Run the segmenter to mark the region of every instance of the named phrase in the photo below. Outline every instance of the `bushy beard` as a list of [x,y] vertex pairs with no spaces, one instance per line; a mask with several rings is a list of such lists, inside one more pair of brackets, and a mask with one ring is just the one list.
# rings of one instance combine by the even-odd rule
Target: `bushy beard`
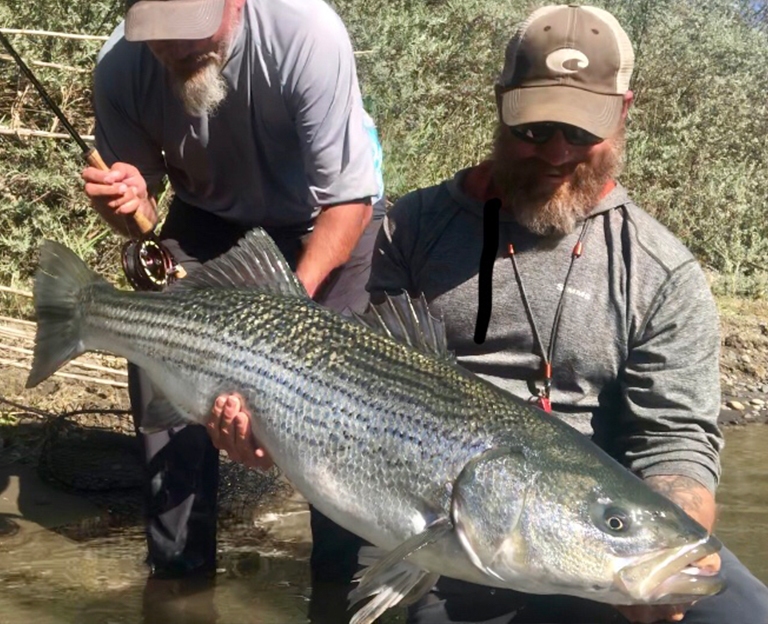
[[201,68],[190,75],[184,76],[174,75],[174,89],[188,114],[195,117],[212,116],[227,96],[228,88],[227,82],[222,75],[220,63],[215,59],[211,59]]
[[533,233],[543,236],[562,237],[572,232],[580,221],[586,218],[598,203],[607,182],[620,174],[623,164],[624,134],[622,129],[615,137],[608,139],[610,149],[597,152],[588,160],[576,165],[569,180],[552,191],[537,186],[536,182],[540,172],[556,168],[536,158],[515,159],[510,157],[515,140],[506,125],[499,124],[494,139],[493,162],[493,180],[501,193],[503,206],[515,217],[516,221]]

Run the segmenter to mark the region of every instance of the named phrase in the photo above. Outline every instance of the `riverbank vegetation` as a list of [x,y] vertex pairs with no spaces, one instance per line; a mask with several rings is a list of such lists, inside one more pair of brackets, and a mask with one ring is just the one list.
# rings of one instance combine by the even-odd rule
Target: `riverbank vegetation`
[[[762,4],[753,1],[711,0],[608,0],[594,3],[613,11],[628,32],[636,49],[636,71],[632,87],[637,98],[629,119],[626,169],[622,179],[638,203],[673,230],[696,254],[711,276],[716,293],[762,298],[768,289],[768,166],[768,115],[766,111],[768,40]],[[392,199],[418,186],[430,185],[486,156],[495,118],[493,82],[503,62],[504,46],[516,23],[538,4],[524,0],[335,0],[333,4],[347,24],[354,42],[366,106],[377,121],[385,153],[385,181]],[[13,63],[0,59],[0,285],[28,288],[37,248],[44,236],[67,243],[113,281],[122,281],[117,251],[120,242],[90,211],[81,190],[79,150],[70,140],[31,136],[26,131],[60,134],[64,131]],[[92,135],[91,72],[101,41],[22,34],[7,35],[45,85],[82,135]],[[5,0],[0,9],[2,27],[107,36],[120,18],[123,3],[94,0],[85,4],[53,0],[43,3]],[[17,304],[17,298],[6,297],[5,309]]]

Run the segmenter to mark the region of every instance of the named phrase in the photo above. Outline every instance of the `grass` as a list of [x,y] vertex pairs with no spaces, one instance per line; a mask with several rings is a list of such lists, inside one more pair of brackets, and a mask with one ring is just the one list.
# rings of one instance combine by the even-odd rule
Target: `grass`
[[[690,247],[710,273],[716,294],[764,298],[768,287],[768,204],[765,191],[768,186],[768,75],[761,60],[768,56],[768,36],[751,3],[741,7],[729,0],[604,0],[596,3],[614,12],[626,28],[636,48],[635,103],[629,120],[627,166],[622,179],[639,205],[659,219]],[[384,150],[385,182],[393,199],[417,187],[432,185],[487,156],[495,119],[493,84],[503,62],[505,44],[515,24],[542,0],[332,0],[347,25],[355,47],[364,101],[378,125]],[[117,253],[122,241],[106,229],[86,203],[79,174],[82,166],[78,150],[68,141],[0,137],[0,284],[27,289],[42,238],[53,238],[67,244],[107,278],[124,285]],[[12,40],[24,58],[61,63],[87,70],[79,73],[34,68],[38,76],[81,133],[92,133],[91,72],[100,43],[15,36]],[[106,35],[120,19],[120,3],[101,0],[81,4],[55,0],[43,4],[8,0],[0,7],[0,23],[9,26]],[[12,64],[0,62],[0,125],[60,131],[52,115]],[[19,306],[12,298],[0,297],[0,305]]]

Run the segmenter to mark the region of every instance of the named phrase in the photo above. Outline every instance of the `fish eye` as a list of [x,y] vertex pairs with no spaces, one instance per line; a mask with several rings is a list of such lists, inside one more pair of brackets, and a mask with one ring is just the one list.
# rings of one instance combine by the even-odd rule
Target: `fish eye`
[[611,533],[626,533],[630,528],[631,524],[629,516],[626,512],[616,507],[610,507],[605,510],[603,518],[606,526]]

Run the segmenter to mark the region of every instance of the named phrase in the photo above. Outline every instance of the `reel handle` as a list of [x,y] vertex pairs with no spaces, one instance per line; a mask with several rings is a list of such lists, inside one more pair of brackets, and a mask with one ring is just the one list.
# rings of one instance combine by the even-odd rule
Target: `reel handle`
[[[86,162],[91,166],[104,171],[108,171],[110,168],[104,161],[96,148],[92,146],[84,155]],[[140,213],[137,212],[127,217],[133,220],[136,226],[140,231],[144,235],[153,231],[153,227],[150,221]]]

